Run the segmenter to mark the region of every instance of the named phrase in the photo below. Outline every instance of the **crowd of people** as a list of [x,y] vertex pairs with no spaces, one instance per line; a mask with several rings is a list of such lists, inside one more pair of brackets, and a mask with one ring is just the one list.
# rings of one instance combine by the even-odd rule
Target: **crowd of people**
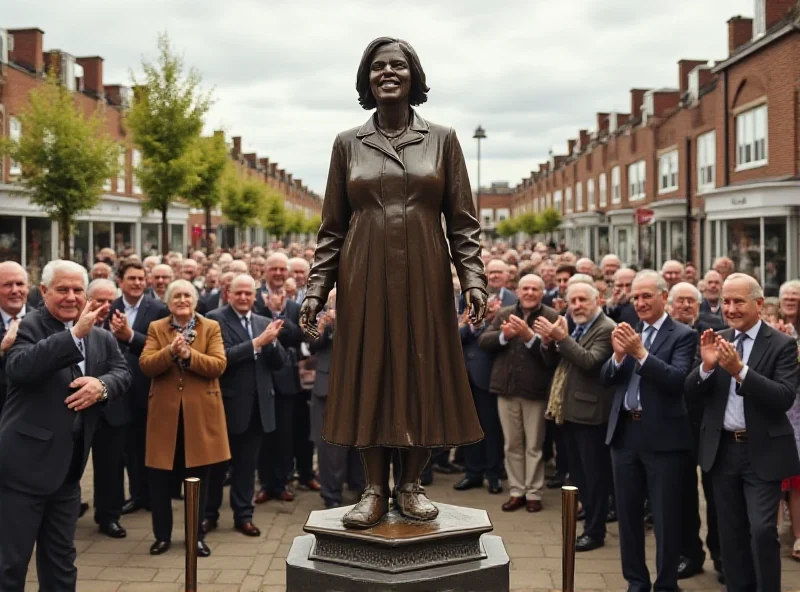
[[[764,298],[760,285],[722,257],[702,277],[693,265],[668,260],[659,271],[633,269],[611,254],[596,262],[544,243],[486,243],[483,253],[489,296],[487,318],[474,325],[454,273],[454,313],[459,316],[461,345],[484,440],[455,450],[436,450],[420,481],[429,485],[435,473],[464,473],[453,487],[460,491],[486,486],[490,494],[510,493],[501,511],[541,511],[544,490],[568,483],[578,486],[584,525],[576,550],[586,552],[604,546],[607,522],[619,521],[622,571],[632,590],[651,590],[644,552],[645,529],[653,527],[657,546],[655,590],[677,590],[677,580],[701,573],[706,555],[700,535],[698,472],[707,506],[707,550],[729,590],[780,590],[779,505],[785,498],[796,540],[791,555],[800,561],[800,408],[797,404],[800,280],[781,285],[778,298]],[[79,482],[91,453],[94,483],[93,517],[103,535],[125,538],[124,515],[139,511],[152,512],[154,556],[171,549],[172,499],[180,497],[183,477],[201,478],[199,557],[211,555],[204,538],[217,529],[227,484],[235,528],[245,536],[259,537],[253,504],[292,502],[297,488],[319,493],[329,509],[345,503],[345,491],[360,493],[366,483],[357,451],[329,444],[321,437],[336,321],[336,291],[332,291],[318,321],[318,338],[312,340],[299,329],[299,315],[315,251],[311,245],[274,243],[271,247],[140,257],[103,248],[88,271],[70,260],[47,263],[36,286],[17,262],[0,262],[0,523],[0,590],[22,590],[34,545],[42,589],[74,589],[76,578],[74,537],[77,518],[91,507],[81,500]]]

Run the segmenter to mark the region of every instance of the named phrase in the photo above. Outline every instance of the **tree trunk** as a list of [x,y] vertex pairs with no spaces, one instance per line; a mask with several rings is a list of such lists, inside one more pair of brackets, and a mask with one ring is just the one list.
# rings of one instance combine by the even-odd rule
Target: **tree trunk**
[[69,216],[63,216],[59,223],[59,229],[61,236],[62,245],[61,252],[61,258],[67,260],[71,260],[70,244],[71,234],[71,221]]
[[205,207],[205,222],[206,230],[205,234],[206,238],[206,255],[210,257],[212,253],[211,238],[211,232],[212,216],[210,207]]
[[170,252],[169,237],[169,227],[167,221],[167,208],[165,207],[161,209],[162,219],[162,254],[166,256]]

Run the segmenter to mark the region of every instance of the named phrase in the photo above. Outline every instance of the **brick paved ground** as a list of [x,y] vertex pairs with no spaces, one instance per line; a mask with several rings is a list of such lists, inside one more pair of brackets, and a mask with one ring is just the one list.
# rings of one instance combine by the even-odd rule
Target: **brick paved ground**
[[[301,534],[301,529],[309,511],[323,507],[318,494],[299,490],[294,503],[272,502],[257,507],[255,521],[262,531],[261,538],[248,538],[234,531],[230,511],[224,511],[219,530],[209,535],[207,541],[213,552],[211,557],[198,560],[200,588],[201,592],[278,592],[284,590],[286,556],[294,537]],[[151,557],[148,552],[152,539],[150,514],[142,511],[122,518],[129,535],[125,540],[113,540],[99,534],[94,524],[91,510],[80,520],[77,533],[79,592],[181,592],[183,588],[183,503],[174,502],[175,528],[172,548],[166,555]],[[544,591],[561,588],[561,518],[559,492],[547,492],[545,499],[545,511],[531,515],[523,510],[508,514],[499,511],[505,495],[491,496],[484,489],[461,493],[451,489],[456,477],[436,475],[436,485],[429,488],[433,498],[444,502],[488,509],[496,533],[502,536],[511,561],[511,586],[513,590]],[[586,554],[579,554],[577,559],[576,589],[581,591],[600,590],[625,590],[625,584],[620,574],[619,550],[616,525],[611,525],[606,547]],[[783,549],[784,591],[800,590],[800,566],[789,558],[789,532],[782,531]],[[681,582],[685,590],[720,591],[709,560],[703,575]],[[91,500],[91,467],[84,479],[84,500]],[[648,537],[648,556],[653,574],[654,546],[652,532]],[[35,583],[35,564],[31,563],[29,580]]]

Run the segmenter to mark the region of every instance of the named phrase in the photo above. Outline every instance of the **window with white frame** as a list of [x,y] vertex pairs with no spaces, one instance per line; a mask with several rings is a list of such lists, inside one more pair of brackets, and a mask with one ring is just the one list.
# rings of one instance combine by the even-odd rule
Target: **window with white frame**
[[565,213],[569,213],[573,211],[573,198],[572,187],[567,187],[565,191]]
[[553,195],[552,207],[558,212],[562,212],[562,190],[556,190]]
[[612,170],[612,180],[611,178],[612,187],[611,204],[617,204],[621,203],[621,180],[620,167],[616,165]]
[[715,187],[716,138],[715,131],[711,131],[697,137],[698,186],[699,191],[705,191]]
[[583,192],[583,184],[580,182],[575,185],[575,211],[584,211]]
[[646,179],[645,170],[645,162],[641,160],[628,165],[628,176],[629,190],[628,197],[629,201],[637,201],[645,198],[646,194],[645,183]]
[[598,207],[607,207],[607,178],[605,173],[601,173],[598,179],[598,198]]
[[595,184],[594,179],[589,179],[587,182],[587,210],[591,211],[595,209]]
[[676,149],[662,155],[659,159],[659,193],[665,193],[677,190],[678,184],[679,154]]
[[755,0],[755,16],[753,24],[753,37],[754,39],[765,35],[766,31],[766,19],[765,0]]
[[767,148],[767,126],[768,120],[767,105],[761,105],[738,115],[736,121],[737,153],[737,168],[742,169],[753,168],[765,165],[768,159]]
[[510,218],[510,210],[506,208],[500,208],[496,210],[496,218],[497,222],[499,222],[507,219]]
[[131,171],[132,185],[132,194],[140,194],[142,193],[141,189],[136,172],[138,168],[141,164],[141,152],[138,150],[133,150],[132,153]]
[[481,220],[482,225],[491,225],[494,221],[494,209],[490,208],[481,208],[480,212]]
[[118,161],[118,169],[116,179],[116,193],[126,193],[126,184],[127,170],[126,163],[127,149],[121,146],[119,150]]
[[[21,122],[16,117],[11,117],[9,121],[10,125],[9,139],[13,142],[17,143],[21,140],[22,128]],[[10,163],[9,174],[13,176],[21,175],[21,168],[20,163],[12,160]]]

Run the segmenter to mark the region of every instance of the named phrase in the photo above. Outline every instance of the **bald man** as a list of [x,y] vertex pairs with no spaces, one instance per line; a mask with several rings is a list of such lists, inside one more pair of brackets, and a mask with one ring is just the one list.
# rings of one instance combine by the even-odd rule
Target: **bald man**
[[20,322],[27,312],[26,307],[29,292],[28,275],[22,266],[12,261],[0,263],[0,412],[6,400],[7,383],[5,372],[5,355],[16,341],[17,331]]
[[304,258],[296,257],[289,260],[289,271],[295,282],[297,288],[294,300],[299,304],[301,304],[305,296],[306,290],[306,286],[310,272],[310,265]]

